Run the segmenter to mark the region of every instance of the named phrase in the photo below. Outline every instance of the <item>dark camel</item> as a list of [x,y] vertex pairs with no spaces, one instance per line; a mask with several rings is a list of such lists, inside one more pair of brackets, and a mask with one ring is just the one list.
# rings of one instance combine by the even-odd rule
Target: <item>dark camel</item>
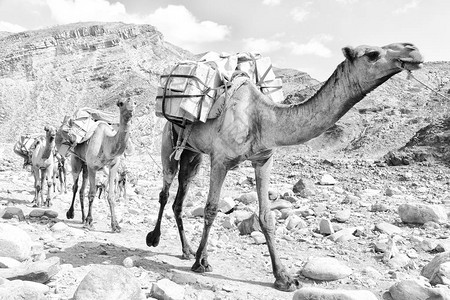
[[[170,185],[178,171],[179,187],[172,207],[178,227],[182,249],[182,257],[188,259],[195,255],[195,262],[191,269],[196,272],[207,272],[212,270],[207,258],[207,243],[210,230],[217,213],[221,189],[227,172],[238,164],[246,160],[250,160],[255,170],[256,186],[259,202],[259,221],[266,240],[271,259],[276,288],[285,291],[291,291],[298,287],[299,282],[287,273],[278,255],[274,245],[275,220],[270,208],[268,194],[269,178],[273,162],[273,149],[283,146],[298,145],[318,136],[333,125],[352,107],[361,100],[370,92],[394,75],[404,70],[417,70],[423,61],[421,54],[416,47],[408,43],[397,43],[382,47],[360,46],[356,48],[347,47],[343,48],[345,59],[317,93],[307,101],[299,104],[289,105],[277,104],[264,95],[250,82],[244,84],[232,95],[219,118],[192,125],[192,131],[187,142],[190,148],[198,151],[184,150],[178,162],[171,157],[180,127],[167,123],[163,131],[161,155],[163,167],[163,187],[159,196],[160,208],[158,218],[154,230],[148,233],[146,240],[148,246],[158,246],[161,233],[160,228],[163,211],[168,199]],[[197,173],[201,160],[201,153],[209,154],[211,163],[209,192],[204,212],[204,227],[201,240],[197,252],[193,252],[186,238],[181,217],[182,205],[192,180]]]
[[[96,193],[96,172],[106,166],[109,166],[108,191],[107,200],[109,204],[111,216],[111,227],[113,232],[120,232],[120,227],[116,219],[114,203],[113,199],[114,195],[114,182],[119,164],[119,158],[125,151],[130,136],[131,126],[131,121],[134,111],[135,105],[134,101],[129,98],[125,100],[122,99],[117,102],[120,112],[120,119],[119,128],[115,132],[107,123],[100,123],[89,140],[76,146],[73,151],[71,159],[71,163],[73,179],[73,196],[71,205],[66,214],[67,219],[72,219],[74,216],[74,204],[78,188],[79,176],[82,171],[83,178],[79,194],[81,207],[82,219],[86,227],[91,227],[93,222],[92,211],[92,206]],[[89,178],[89,190],[88,194],[89,204],[88,214],[85,217],[84,208],[84,192],[87,180]]]

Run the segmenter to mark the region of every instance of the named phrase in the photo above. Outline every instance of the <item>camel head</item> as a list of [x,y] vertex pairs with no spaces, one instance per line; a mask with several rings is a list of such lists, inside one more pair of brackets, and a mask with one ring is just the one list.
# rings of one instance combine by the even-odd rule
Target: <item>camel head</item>
[[125,99],[121,98],[117,101],[117,105],[119,108],[121,116],[128,122],[132,117],[134,112],[135,106],[136,106],[135,101],[129,97]]
[[56,128],[52,126],[45,126],[44,129],[46,132],[46,136],[48,140],[53,141],[55,139],[56,133]]
[[423,58],[417,47],[410,43],[394,43],[383,47],[365,46],[365,45],[354,48],[350,47],[346,47],[342,49],[344,55],[352,68],[352,72],[357,72],[356,76],[359,80],[360,86],[364,88],[377,82],[380,84],[392,76],[404,70],[412,71],[420,68],[423,62]]

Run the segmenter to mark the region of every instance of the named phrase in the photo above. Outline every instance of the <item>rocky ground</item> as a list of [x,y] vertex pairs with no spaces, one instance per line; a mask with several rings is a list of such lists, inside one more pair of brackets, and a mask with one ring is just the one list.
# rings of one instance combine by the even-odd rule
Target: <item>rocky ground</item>
[[[182,260],[180,244],[170,202],[164,215],[161,243],[155,248],[146,247],[145,238],[156,222],[161,176],[158,154],[162,119],[154,117],[154,100],[159,76],[167,66],[193,55],[164,41],[163,36],[151,26],[116,23],[77,23],[12,35],[0,33],[0,125],[0,229],[10,225],[20,228],[30,236],[34,254],[18,265],[28,270],[38,263],[49,271],[38,278],[45,284],[28,288],[38,290],[39,299],[90,299],[76,294],[83,279],[88,273],[93,289],[105,295],[121,286],[115,280],[120,280],[137,289],[147,298],[172,299],[293,299],[293,293],[275,291],[269,254],[258,233],[242,234],[241,222],[256,212],[254,176],[249,163],[229,173],[222,192],[224,202],[236,207],[232,213],[219,212],[210,236],[209,259],[214,269],[212,273],[198,274],[189,271],[193,261]],[[405,280],[418,279],[424,267],[440,252],[448,253],[449,226],[446,217],[450,202],[448,166],[450,133],[448,102],[402,72],[371,93],[353,108],[330,130],[302,146],[280,149],[276,154],[271,183],[272,204],[277,221],[277,247],[285,267],[306,287],[355,289],[370,291],[380,299],[396,283],[414,295],[392,290],[394,300],[419,299],[450,299],[438,294],[437,288],[418,287]],[[94,206],[94,227],[90,230],[83,229],[78,202],[73,220],[66,220],[65,213],[70,205],[71,193],[54,195],[50,214],[32,218],[33,179],[30,172],[21,168],[22,162],[12,151],[12,143],[22,134],[41,133],[44,125],[58,126],[65,115],[72,115],[77,108],[86,106],[117,113],[116,99],[133,96],[137,103],[132,135],[136,151],[127,161],[130,176],[128,200],[120,199],[117,206],[122,233],[111,233],[107,199],[96,199]],[[199,244],[203,222],[201,215],[208,188],[208,163],[206,159],[189,193],[184,210],[187,235],[194,249]],[[302,102],[316,92],[320,84],[302,71],[275,69],[277,76],[281,76],[287,103]],[[446,96],[450,95],[450,62],[427,62],[422,70],[414,71],[414,76]],[[405,203],[425,205],[425,210],[416,214],[427,219],[417,223],[405,222]],[[8,285],[0,277],[0,296],[24,291],[23,282]],[[432,282],[447,283],[446,270],[442,268]],[[0,267],[1,274],[15,269],[0,256]],[[101,282],[111,284],[104,286],[92,279],[100,273],[109,275]],[[4,212],[20,210],[24,214],[8,219]],[[325,175],[331,176],[327,185],[318,184]],[[366,293],[349,299],[372,299]],[[176,190],[176,181],[172,189],[171,202]],[[388,161],[381,159],[389,151]],[[73,183],[69,175],[69,192]],[[27,296],[18,299],[35,299]]]
[[[271,195],[277,222],[276,246],[288,271],[299,279],[302,285],[330,289],[354,289],[371,291],[380,299],[395,283],[410,279],[418,279],[424,266],[428,264],[438,252],[448,250],[450,231],[446,218],[450,203],[449,190],[450,177],[447,166],[436,163],[417,163],[407,166],[388,167],[371,159],[348,159],[329,156],[298,153],[297,148],[284,148],[277,152],[271,183]],[[51,209],[59,214],[57,218],[30,218],[33,181],[31,172],[21,169],[21,161],[11,153],[12,144],[1,144],[0,211],[8,207],[20,208],[26,217],[22,222],[16,216],[11,219],[0,219],[0,224],[10,224],[20,227],[30,235],[34,244],[42,245],[40,258],[60,257],[60,269],[45,285],[49,288],[43,299],[71,299],[86,274],[100,265],[126,265],[137,280],[146,297],[164,299],[154,289],[159,283],[167,293],[178,291],[170,299],[293,299],[293,292],[280,292],[271,287],[274,281],[267,246],[261,242],[257,234],[240,235],[239,222],[258,210],[249,193],[255,190],[252,168],[248,163],[229,173],[221,197],[235,202],[236,208],[231,214],[219,213],[212,230],[208,247],[213,273],[197,274],[189,271],[193,261],[182,260],[180,243],[169,202],[164,215],[161,241],[157,248],[149,248],[145,243],[145,236],[153,227],[157,218],[159,190],[161,186],[161,172],[157,154],[137,153],[126,160],[131,177],[128,187],[129,196],[127,200],[119,199],[117,209],[122,232],[111,233],[106,199],[96,199],[94,206],[94,225],[92,230],[83,229],[78,202],[76,207],[74,220],[66,220],[65,213],[70,205],[71,193],[54,195]],[[196,248],[200,240],[203,224],[200,208],[205,202],[208,184],[208,163],[206,158],[199,175],[193,184],[184,208],[186,231],[192,246]],[[422,224],[404,224],[398,213],[399,206],[405,203],[435,205],[441,217]],[[338,278],[321,281],[304,271],[309,264],[319,264],[317,272],[324,268]],[[336,182],[326,185],[319,184],[326,173]],[[340,238],[329,234],[347,228],[347,234]],[[293,187],[300,179],[305,184],[294,194]],[[172,189],[171,202],[176,189],[175,182]],[[331,270],[333,263],[338,263],[336,271]],[[334,258],[332,264],[326,258]],[[73,181],[69,178],[69,188]]]

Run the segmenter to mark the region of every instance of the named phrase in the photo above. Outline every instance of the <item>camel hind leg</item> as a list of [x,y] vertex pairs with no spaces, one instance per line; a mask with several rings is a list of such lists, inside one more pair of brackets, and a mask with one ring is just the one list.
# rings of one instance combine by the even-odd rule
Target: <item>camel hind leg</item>
[[83,173],[81,187],[79,191],[80,198],[80,202],[82,217],[82,222],[86,221],[85,220],[84,207],[84,192],[87,181],[87,171],[86,167],[80,159],[73,155],[71,161],[72,167],[73,185],[72,190],[73,192],[71,205],[69,209],[66,214],[67,219],[74,219],[74,206],[77,192],[79,187],[80,173]]
[[161,158],[163,170],[163,186],[161,191],[159,195],[159,201],[160,205],[158,214],[158,218],[156,222],[154,230],[148,233],[146,237],[146,242],[149,247],[154,247],[158,246],[160,239],[161,232],[160,229],[163,212],[169,196],[169,190],[174,178],[178,171],[178,164],[179,162],[172,158],[171,155],[173,151],[174,144],[172,138],[172,125],[167,122],[163,130],[161,152]]
[[191,248],[186,238],[182,218],[181,216],[182,212],[182,206],[188,192],[190,184],[193,178],[197,175],[201,161],[201,154],[192,152],[185,149],[181,156],[180,161],[180,169],[178,174],[178,178],[179,184],[177,193],[172,207],[177,225],[181,241],[182,247],[182,258],[187,259],[194,258],[195,252]]

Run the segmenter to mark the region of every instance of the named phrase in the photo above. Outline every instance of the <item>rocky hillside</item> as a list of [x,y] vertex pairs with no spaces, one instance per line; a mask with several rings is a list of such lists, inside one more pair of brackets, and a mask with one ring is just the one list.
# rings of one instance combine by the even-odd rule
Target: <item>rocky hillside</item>
[[117,97],[132,95],[136,99],[138,116],[134,125],[135,132],[144,133],[139,136],[138,142],[151,143],[151,139],[145,137],[153,133],[153,129],[160,122],[152,112],[157,81],[159,76],[166,67],[182,59],[190,58],[192,54],[164,41],[162,34],[149,25],[131,25],[120,23],[77,23],[40,30],[8,35],[0,39],[0,123],[3,130],[0,133],[0,141],[13,141],[19,134],[41,132],[45,124],[59,125],[66,114],[72,115],[75,110],[84,106],[88,106],[118,113],[115,104]]
[[[0,121],[1,127],[0,142],[13,142],[20,134],[41,132],[44,125],[49,124],[59,126],[65,114],[71,115],[78,107],[89,106],[117,113],[115,103],[118,97],[133,96],[138,104],[136,118],[134,122],[134,142],[137,147],[146,145],[146,149],[153,150],[163,121],[154,116],[154,103],[157,81],[164,69],[178,61],[196,56],[164,41],[163,35],[150,25],[137,25],[118,23],[77,23],[40,30],[11,34],[0,32]],[[300,152],[379,157],[390,151],[402,147],[422,128],[446,116],[448,103],[415,81],[407,79],[406,74],[402,73],[392,78],[357,105],[326,133],[305,145],[295,148]],[[282,77],[286,102],[293,103],[305,100],[318,90],[320,83],[303,72],[290,69],[275,69],[276,75]],[[448,95],[450,72],[450,62],[430,62],[422,69],[414,73],[417,78]]]

